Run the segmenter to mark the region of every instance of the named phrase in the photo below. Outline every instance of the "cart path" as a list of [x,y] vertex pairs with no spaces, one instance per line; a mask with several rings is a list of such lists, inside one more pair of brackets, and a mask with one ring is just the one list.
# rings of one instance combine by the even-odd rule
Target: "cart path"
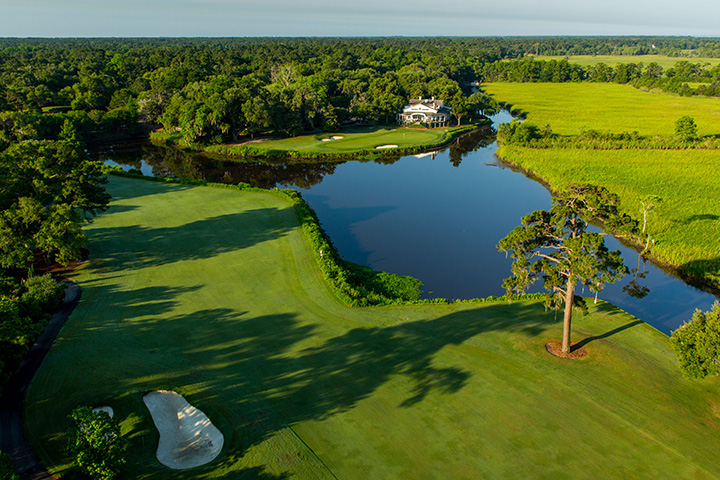
[[22,362],[19,368],[12,376],[4,388],[0,400],[0,450],[12,457],[13,465],[21,480],[56,479],[53,475],[45,468],[31,449],[26,440],[23,432],[22,417],[23,404],[26,392],[33,378],[56,339],[61,328],[77,305],[81,296],[81,290],[79,286],[72,282],[65,280],[67,286],[64,300],[59,311],[55,313]]

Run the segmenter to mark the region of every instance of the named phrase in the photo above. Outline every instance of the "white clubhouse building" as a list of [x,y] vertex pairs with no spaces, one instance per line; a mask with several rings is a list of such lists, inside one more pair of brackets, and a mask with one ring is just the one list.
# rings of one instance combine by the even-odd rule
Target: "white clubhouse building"
[[403,112],[398,114],[398,124],[402,125],[415,124],[421,124],[431,128],[449,126],[450,122],[451,108],[445,105],[443,100],[436,100],[434,97],[430,99],[411,99],[408,105],[404,107]]

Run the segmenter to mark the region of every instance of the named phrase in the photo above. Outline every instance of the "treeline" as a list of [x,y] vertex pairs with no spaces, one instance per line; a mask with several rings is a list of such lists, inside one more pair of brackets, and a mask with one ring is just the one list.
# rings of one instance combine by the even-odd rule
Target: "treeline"
[[[642,63],[619,63],[613,67],[602,63],[586,66],[570,63],[566,60],[535,60],[530,57],[522,60],[510,61],[497,61],[482,66],[479,76],[485,81],[494,82],[520,82],[524,83],[541,82],[563,83],[568,82],[599,82],[625,84],[630,84],[638,88],[657,89],[685,96],[699,95],[712,96],[720,96],[720,65],[700,64],[685,60],[678,61],[674,67],[665,69],[655,62],[651,62],[646,65]],[[690,83],[699,84],[691,87]]]
[[[530,123],[524,122],[516,118],[510,122],[500,125],[497,132],[497,140],[502,144],[536,148],[569,148],[597,150],[640,149],[651,149],[655,150],[670,149],[720,149],[720,139],[715,137],[697,138],[697,128],[692,118],[688,116],[678,120],[676,124],[676,133],[674,137],[640,135],[637,131],[616,133],[608,132],[602,132],[592,129],[584,130],[575,135],[563,136],[554,133],[550,125],[541,128]],[[692,124],[689,132],[684,131],[681,123],[685,118]]]
[[266,131],[289,136],[322,128],[332,130],[344,121],[391,122],[409,98],[434,96],[462,109],[480,64],[499,58],[484,46],[484,42],[456,39],[287,39],[166,40],[0,40],[0,111],[4,111],[0,127],[1,137],[42,138],[57,134],[59,125],[68,118],[81,134],[94,130],[132,128],[139,121],[162,125],[169,131],[180,131],[185,143],[220,143]]
[[[699,73],[677,69],[658,74],[656,66],[600,66],[586,69],[563,62],[500,62],[529,55],[613,54],[720,55],[720,40],[676,37],[521,37],[513,38],[444,38],[156,39],[0,39],[0,127],[0,141],[7,143],[21,139],[54,138],[67,119],[82,136],[95,131],[131,131],[141,122],[163,125],[167,131],[181,133],[183,143],[222,143],[263,132],[290,136],[319,129],[333,130],[344,122],[356,121],[390,123],[410,97],[433,97],[445,99],[457,113],[472,113],[466,101],[476,80],[537,81],[615,81],[625,83],[642,78],[666,84],[660,88],[678,88],[675,82],[714,81],[718,72],[703,67]],[[703,94],[714,94],[714,87],[704,87]]]

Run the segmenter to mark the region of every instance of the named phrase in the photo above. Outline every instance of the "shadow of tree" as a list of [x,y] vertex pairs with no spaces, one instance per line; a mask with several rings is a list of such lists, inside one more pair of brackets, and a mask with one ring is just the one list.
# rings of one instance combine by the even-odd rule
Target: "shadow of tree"
[[[198,406],[224,404],[224,414],[232,417],[230,428],[240,433],[241,450],[223,453],[240,458],[245,451],[292,424],[307,421],[320,421],[338,413],[348,411],[367,398],[394,376],[406,376],[411,384],[409,397],[399,400],[396,408],[408,408],[421,402],[431,393],[451,395],[464,388],[473,373],[459,366],[433,366],[437,352],[450,345],[459,345],[478,335],[492,331],[507,330],[538,336],[554,323],[551,316],[540,305],[516,303],[512,305],[492,305],[435,318],[394,325],[353,328],[335,336],[323,336],[319,325],[305,323],[294,313],[248,317],[247,313],[224,309],[204,310],[159,321],[148,319],[131,326],[142,336],[160,344],[166,344],[193,364],[212,371],[198,380],[196,371],[171,379],[178,385],[194,385],[193,389],[200,391],[190,401]],[[159,385],[148,379],[143,385],[132,385],[143,389],[173,388],[173,385]],[[188,335],[187,322],[196,322],[200,327]],[[303,346],[314,341],[316,346]]]
[[698,221],[713,221],[720,220],[720,216],[713,214],[695,214],[685,218],[681,223],[686,225]]
[[596,340],[608,338],[616,334],[636,326],[645,323],[642,321],[636,320],[599,335],[592,336],[588,337],[573,345],[573,349],[579,349]]
[[[283,225],[276,220],[292,209],[288,207],[284,209],[270,208],[262,208],[213,217],[173,227],[163,227],[153,228],[135,225],[122,227],[96,228],[92,229],[92,239],[97,249],[112,245],[107,251],[105,260],[122,265],[132,265],[136,269],[188,260],[208,258],[221,254],[247,248],[257,244],[282,237],[293,228],[289,225]],[[123,242],[119,243],[117,238],[122,238]]]

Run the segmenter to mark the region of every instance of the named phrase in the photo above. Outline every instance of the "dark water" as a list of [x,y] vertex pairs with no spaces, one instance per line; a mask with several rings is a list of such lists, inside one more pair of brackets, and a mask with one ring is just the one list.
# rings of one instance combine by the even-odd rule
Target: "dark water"
[[[145,144],[119,146],[94,153],[101,159],[140,169],[147,175],[175,176],[229,183],[245,182],[267,188],[277,186],[297,188],[315,210],[323,226],[344,258],[376,269],[420,278],[426,296],[464,299],[503,294],[502,280],[509,275],[511,261],[496,249],[497,242],[519,223],[522,216],[534,210],[550,208],[550,195],[542,185],[503,165],[495,155],[496,145],[488,138],[475,136],[431,156],[391,158],[380,163],[359,161],[285,164],[236,163]],[[708,310],[716,297],[689,286],[652,265],[638,264],[638,254],[611,237],[605,237],[611,249],[621,249],[627,266],[646,272],[641,282],[651,292],[641,299],[631,298],[622,289],[633,277],[606,287],[598,297],[615,304],[667,334],[689,319],[696,308]],[[495,122],[509,121],[509,114],[499,114]]]

